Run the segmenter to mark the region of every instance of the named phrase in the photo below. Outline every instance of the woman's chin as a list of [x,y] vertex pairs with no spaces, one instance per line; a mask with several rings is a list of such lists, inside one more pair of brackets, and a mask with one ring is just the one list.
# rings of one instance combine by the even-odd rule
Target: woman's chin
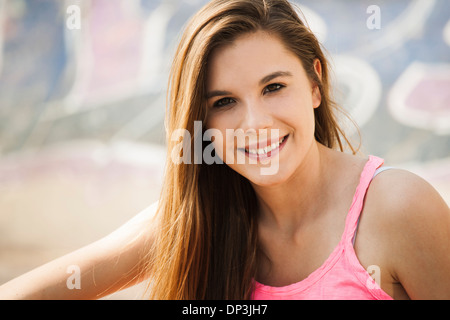
[[262,166],[241,168],[237,170],[234,168],[237,172],[247,179],[248,179],[250,183],[256,186],[264,187],[268,187],[275,186],[279,185],[286,181],[289,177],[287,173],[278,166],[278,163],[274,164],[270,164],[266,166]]

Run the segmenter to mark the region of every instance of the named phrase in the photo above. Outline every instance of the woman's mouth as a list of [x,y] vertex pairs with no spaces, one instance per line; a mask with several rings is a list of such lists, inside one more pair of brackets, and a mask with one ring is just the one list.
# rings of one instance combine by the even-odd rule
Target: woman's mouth
[[281,151],[281,150],[285,145],[288,139],[289,135],[285,135],[287,136],[282,137],[279,141],[275,142],[270,145],[269,146],[266,142],[266,146],[259,148],[251,147],[247,147],[244,149],[240,149],[245,151],[246,156],[250,158],[257,159],[266,159],[271,157],[275,155]]

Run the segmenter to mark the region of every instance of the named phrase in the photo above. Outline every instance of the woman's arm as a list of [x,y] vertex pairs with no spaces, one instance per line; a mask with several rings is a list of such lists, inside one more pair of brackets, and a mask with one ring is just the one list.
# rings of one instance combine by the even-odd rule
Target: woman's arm
[[91,244],[43,265],[0,286],[0,299],[97,299],[145,280],[140,276],[142,264],[153,238],[155,223],[153,218],[156,211],[156,202],[121,227],[107,236]]

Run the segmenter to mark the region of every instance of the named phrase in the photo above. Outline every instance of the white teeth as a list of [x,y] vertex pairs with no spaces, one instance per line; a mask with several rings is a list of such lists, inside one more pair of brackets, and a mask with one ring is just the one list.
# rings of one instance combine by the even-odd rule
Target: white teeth
[[275,149],[284,141],[285,137],[283,137],[280,141],[269,146],[263,147],[265,148],[255,149],[249,149],[251,150],[245,149],[248,153],[252,154],[256,154],[260,155],[262,154],[266,154],[274,149]]

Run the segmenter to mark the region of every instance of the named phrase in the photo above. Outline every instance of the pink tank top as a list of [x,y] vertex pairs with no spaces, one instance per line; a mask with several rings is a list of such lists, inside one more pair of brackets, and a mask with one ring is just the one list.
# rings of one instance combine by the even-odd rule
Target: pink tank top
[[[385,299],[392,300],[392,298],[380,288],[379,284],[371,277],[369,273],[360,263],[354,251],[353,243],[363,205],[366,192],[378,168],[383,164],[384,160],[370,155],[369,159],[364,168],[361,174],[360,181],[353,198],[352,204],[347,215],[344,232],[339,243],[325,262],[305,279],[299,282],[289,285],[281,287],[275,287],[267,286],[255,281],[255,285],[252,299],[258,300],[267,300],[271,299],[288,300],[298,300],[302,299],[313,300],[328,300],[337,299],[342,300]],[[379,272],[374,265],[370,272]]]

